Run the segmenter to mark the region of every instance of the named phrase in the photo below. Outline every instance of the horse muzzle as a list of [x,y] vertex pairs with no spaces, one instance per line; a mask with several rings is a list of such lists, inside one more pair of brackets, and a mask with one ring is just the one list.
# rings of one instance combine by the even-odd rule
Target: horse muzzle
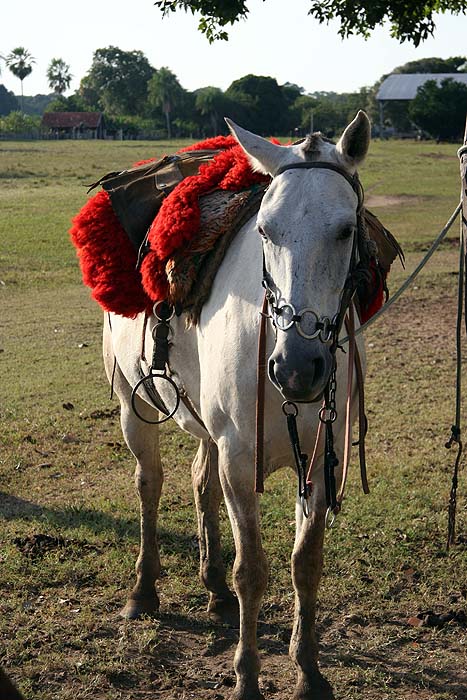
[[328,348],[322,347],[313,355],[306,354],[286,355],[280,350],[274,350],[268,361],[268,374],[271,381],[281,393],[285,400],[300,402],[315,402],[321,399],[332,369],[332,356]]

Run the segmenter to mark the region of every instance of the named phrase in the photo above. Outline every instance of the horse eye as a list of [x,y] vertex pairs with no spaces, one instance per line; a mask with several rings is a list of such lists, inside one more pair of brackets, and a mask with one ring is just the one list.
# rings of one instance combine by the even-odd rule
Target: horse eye
[[266,237],[266,235],[263,228],[260,226],[258,226],[258,231],[261,237],[265,239]]
[[341,240],[347,240],[352,236],[354,232],[354,228],[352,226],[348,226],[343,229],[339,234],[338,239]]

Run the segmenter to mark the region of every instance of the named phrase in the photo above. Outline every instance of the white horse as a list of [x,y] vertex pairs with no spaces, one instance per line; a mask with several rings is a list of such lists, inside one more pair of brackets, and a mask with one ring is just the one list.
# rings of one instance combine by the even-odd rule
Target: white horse
[[[170,350],[170,375],[190,400],[192,411],[182,402],[174,418],[178,425],[201,441],[192,469],[200,542],[200,576],[209,593],[208,612],[225,620],[239,607],[239,640],[234,662],[237,681],[234,693],[235,700],[257,700],[262,697],[258,684],[260,665],[256,636],[258,614],[268,578],[268,564],[262,547],[260,529],[260,497],[255,491],[254,451],[255,443],[256,360],[262,298],[263,259],[273,306],[293,305],[295,310],[312,308],[318,318],[333,319],[339,309],[352,258],[359,199],[349,180],[367,153],[371,127],[365,113],[359,112],[335,145],[315,134],[299,145],[278,146],[229,122],[232,132],[248,156],[254,169],[273,176],[258,213],[240,230],[224,258],[197,326],[186,329],[184,315],[172,319],[173,338]],[[131,390],[140,381],[143,315],[131,320],[111,314],[104,330],[104,354],[106,371],[121,402],[121,423],[125,440],[136,459],[135,481],[141,507],[141,546],[136,565],[137,581],[121,614],[129,618],[157,612],[159,603],[155,585],[160,569],[156,530],[157,509],[163,481],[158,441],[158,426],[143,423],[131,408]],[[303,451],[311,454],[314,446],[320,402],[334,363],[330,345],[323,337],[304,338],[295,323],[285,332],[269,319],[267,333],[268,376],[271,381],[266,382],[264,454],[266,476],[282,466],[294,463],[282,406],[284,399],[301,402],[298,426]],[[295,591],[295,615],[289,651],[298,671],[294,698],[304,700],[333,698],[331,687],[319,671],[315,621],[317,590],[321,574],[326,505],[323,471],[323,456],[321,448],[314,471],[309,517],[305,517],[298,498],[296,509],[296,534],[291,561],[292,579]],[[218,512],[222,496],[226,504],[234,536],[236,552],[233,574],[234,595],[226,584],[219,539]],[[337,371],[337,419],[334,430],[336,453],[342,465],[346,368],[338,356]],[[149,420],[157,418],[157,411],[142,394],[135,399],[138,413]],[[315,160],[331,164],[335,169],[295,167]],[[152,347],[153,317],[148,324],[145,341],[147,357]],[[162,385],[157,387],[164,401],[171,402]],[[355,407],[358,391],[354,385],[351,404]]]

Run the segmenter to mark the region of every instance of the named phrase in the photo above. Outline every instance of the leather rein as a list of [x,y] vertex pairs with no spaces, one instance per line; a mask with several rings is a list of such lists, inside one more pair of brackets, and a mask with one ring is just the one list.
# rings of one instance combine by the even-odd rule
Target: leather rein
[[[264,430],[267,320],[271,319],[276,330],[288,331],[294,326],[299,334],[306,339],[317,339],[331,346],[330,350],[334,357],[334,366],[325,391],[325,398],[319,412],[319,420],[313,453],[309,464],[307,455],[301,452],[296,422],[298,408],[294,402],[285,401],[282,408],[286,418],[299,480],[299,495],[305,517],[309,515],[309,499],[313,489],[312,474],[319,455],[323,452],[322,439],[324,428],[325,434],[325,478],[327,510],[326,523],[330,528],[341,509],[345,490],[351,451],[351,403],[354,369],[356,376],[359,400],[359,447],[360,469],[363,492],[369,493],[366,471],[365,446],[364,442],[367,426],[364,404],[364,381],[361,360],[355,338],[354,297],[359,281],[368,274],[370,246],[364,222],[363,189],[357,174],[352,175],[336,164],[319,161],[303,161],[280,167],[275,173],[274,178],[290,169],[325,169],[333,171],[345,178],[357,195],[357,229],[354,235],[349,271],[342,292],[339,308],[333,319],[321,318],[309,306],[297,313],[293,305],[286,302],[280,305],[272,286],[273,282],[267,269],[263,252],[263,285],[265,292],[261,314],[258,345],[257,374],[255,475],[255,489],[258,494],[264,492]],[[337,417],[335,402],[335,375],[336,367],[335,354],[339,344],[338,337],[344,321],[349,342],[345,428],[342,476],[339,491],[335,488],[334,470],[338,463],[333,446],[332,425]],[[306,333],[301,326],[301,322],[306,314],[312,314],[316,320],[314,333]],[[282,320],[288,310],[288,319]]]

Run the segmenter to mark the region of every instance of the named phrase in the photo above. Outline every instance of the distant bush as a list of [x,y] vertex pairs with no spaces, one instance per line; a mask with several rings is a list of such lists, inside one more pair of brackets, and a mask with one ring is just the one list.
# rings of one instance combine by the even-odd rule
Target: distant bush
[[21,135],[27,137],[37,137],[40,132],[41,117],[38,114],[33,116],[24,114],[19,111],[14,111],[6,116],[0,117],[0,133],[6,135]]

